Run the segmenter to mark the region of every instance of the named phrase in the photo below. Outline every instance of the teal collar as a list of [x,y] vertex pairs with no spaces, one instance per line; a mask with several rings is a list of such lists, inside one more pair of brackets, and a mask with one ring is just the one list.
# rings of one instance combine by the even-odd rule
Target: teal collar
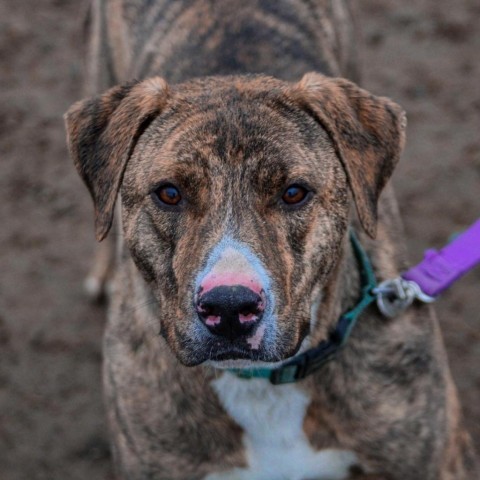
[[359,267],[361,280],[361,292],[360,297],[355,306],[340,317],[335,328],[330,334],[328,339],[321,342],[318,346],[308,350],[296,356],[277,369],[230,369],[229,371],[236,374],[240,378],[244,379],[261,378],[267,379],[274,385],[280,384],[293,383],[302,379],[319,369],[323,364],[334,356],[346,343],[361,313],[372,303],[377,299],[373,291],[377,284],[375,276],[369,257],[361,245],[355,233],[350,231],[350,241]]

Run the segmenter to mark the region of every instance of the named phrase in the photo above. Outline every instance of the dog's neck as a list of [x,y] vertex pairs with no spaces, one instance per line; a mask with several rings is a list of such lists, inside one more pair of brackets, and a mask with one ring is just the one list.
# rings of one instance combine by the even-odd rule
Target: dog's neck
[[306,343],[310,348],[318,344],[322,341],[328,338],[329,334],[335,327],[340,316],[351,308],[358,300],[361,287],[361,282],[358,262],[353,251],[351,243],[346,235],[343,242],[339,259],[326,284],[323,288],[320,295],[320,300],[317,307],[312,311],[311,326],[311,332],[307,339]]

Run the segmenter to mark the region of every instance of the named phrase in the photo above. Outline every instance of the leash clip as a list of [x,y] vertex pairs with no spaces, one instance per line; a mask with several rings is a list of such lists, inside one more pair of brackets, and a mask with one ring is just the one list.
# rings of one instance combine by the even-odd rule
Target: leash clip
[[391,280],[386,280],[380,283],[373,291],[377,298],[377,305],[382,314],[389,318],[393,318],[411,305],[416,300],[426,303],[431,303],[437,299],[424,293],[416,282],[399,277]]

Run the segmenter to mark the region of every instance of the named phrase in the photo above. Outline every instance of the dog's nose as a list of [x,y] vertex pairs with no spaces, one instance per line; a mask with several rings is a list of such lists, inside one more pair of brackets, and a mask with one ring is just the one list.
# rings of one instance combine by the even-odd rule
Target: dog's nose
[[261,320],[265,307],[265,302],[263,292],[257,293],[249,288],[242,285],[233,285],[229,286],[218,286],[211,289],[202,295],[200,290],[196,303],[196,309],[200,319],[213,334],[224,337],[232,341],[242,336],[250,334]]

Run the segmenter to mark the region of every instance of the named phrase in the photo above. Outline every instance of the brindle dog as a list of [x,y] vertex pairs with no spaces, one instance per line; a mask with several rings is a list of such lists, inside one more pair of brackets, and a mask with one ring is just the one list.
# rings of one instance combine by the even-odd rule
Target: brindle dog
[[[274,386],[264,379],[242,379],[227,368],[274,367],[326,338],[341,314],[357,302],[360,288],[359,268],[347,235],[354,228],[372,261],[378,280],[395,277],[406,265],[398,211],[389,186],[378,200],[398,160],[404,141],[405,117],[401,108],[389,99],[374,96],[339,75],[357,79],[353,32],[348,5],[340,0],[161,0],[97,1],[92,4],[89,26],[89,91],[109,90],[100,95],[74,104],[66,116],[70,153],[94,200],[97,238],[102,241],[111,227],[117,196],[121,207],[121,233],[104,349],[104,381],[116,469],[120,479],[297,480],[373,479],[382,480],[473,480],[477,478],[469,437],[461,425],[461,414],[438,326],[430,307],[416,305],[390,321],[371,306],[361,318],[345,348],[318,372],[295,384]],[[115,87],[129,77],[143,79]]]

